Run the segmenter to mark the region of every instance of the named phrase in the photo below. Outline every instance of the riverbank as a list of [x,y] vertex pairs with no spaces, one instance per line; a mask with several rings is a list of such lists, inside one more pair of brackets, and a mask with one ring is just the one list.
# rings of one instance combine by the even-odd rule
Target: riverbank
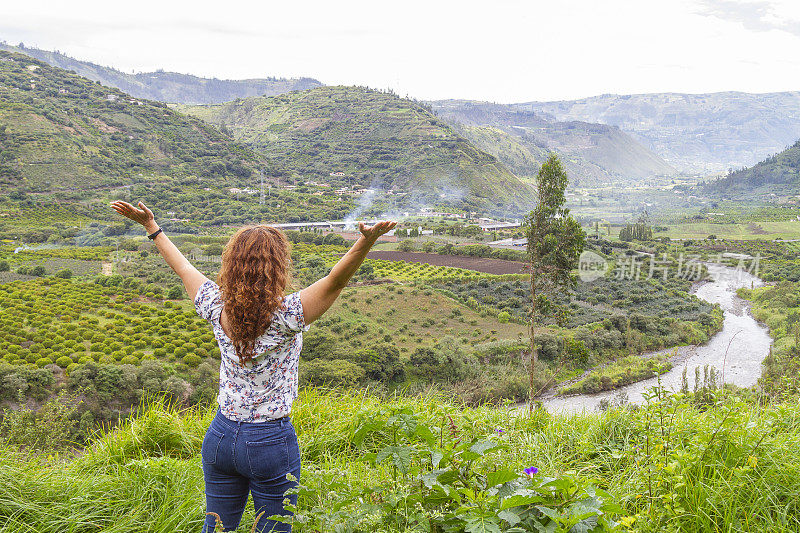
[[761,362],[768,356],[772,340],[766,327],[755,320],[749,311],[750,304],[735,294],[738,289],[764,286],[763,281],[747,272],[720,265],[709,265],[710,281],[699,284],[693,290],[693,294],[707,302],[720,305],[723,312],[723,328],[705,344],[680,347],[656,352],[657,355],[672,351],[676,352],[670,359],[673,368],[661,375],[595,394],[582,394],[567,396],[550,395],[541,399],[548,410],[569,412],[590,411],[620,400],[636,403],[641,403],[647,390],[659,384],[673,391],[680,391],[687,379],[691,386],[708,374],[709,369],[713,368],[721,382],[730,383],[743,387],[754,386],[761,374]]

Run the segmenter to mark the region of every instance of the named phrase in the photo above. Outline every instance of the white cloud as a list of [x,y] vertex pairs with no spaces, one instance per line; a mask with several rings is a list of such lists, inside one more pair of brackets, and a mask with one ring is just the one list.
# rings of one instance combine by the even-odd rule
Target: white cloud
[[223,78],[273,76],[313,76],[328,84],[359,84],[392,89],[419,98],[471,98],[502,102],[572,98],[610,92],[623,93],[672,91],[691,92],[738,90],[757,92],[800,89],[800,38],[792,23],[800,18],[792,2],[735,2],[731,0],[664,0],[657,2],[634,0],[566,0],[558,2],[500,0],[481,2],[408,0],[404,2],[347,1],[265,2],[157,2],[149,0],[126,4],[80,0],[55,3],[42,0],[31,0],[0,6],[0,39],[62,51],[73,56],[130,71],[164,69]]

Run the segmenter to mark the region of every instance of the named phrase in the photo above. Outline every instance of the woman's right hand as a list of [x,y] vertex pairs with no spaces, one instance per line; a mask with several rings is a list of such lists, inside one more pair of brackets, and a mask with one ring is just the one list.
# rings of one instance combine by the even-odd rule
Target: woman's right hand
[[152,232],[158,229],[155,223],[152,211],[142,202],[138,202],[139,209],[127,202],[119,200],[111,203],[111,207],[118,213],[144,226],[148,232]]
[[386,233],[395,227],[397,223],[396,221],[381,221],[371,226],[366,226],[363,222],[359,222],[359,229],[363,236],[374,242],[377,238]]

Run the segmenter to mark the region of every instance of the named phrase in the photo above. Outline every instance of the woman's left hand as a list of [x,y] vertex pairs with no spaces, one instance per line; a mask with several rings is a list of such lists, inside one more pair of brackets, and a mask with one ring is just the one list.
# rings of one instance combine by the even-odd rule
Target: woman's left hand
[[111,203],[111,207],[120,214],[142,225],[146,228],[149,229],[155,226],[154,216],[151,210],[142,202],[138,202],[139,209],[127,202],[119,200]]

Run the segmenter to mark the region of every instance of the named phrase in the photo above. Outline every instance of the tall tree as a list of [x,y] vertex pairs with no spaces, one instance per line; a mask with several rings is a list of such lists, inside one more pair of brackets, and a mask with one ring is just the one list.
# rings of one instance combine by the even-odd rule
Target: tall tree
[[576,281],[572,274],[585,243],[585,234],[578,222],[570,216],[569,211],[565,206],[565,192],[568,182],[568,177],[557,155],[552,152],[548,159],[541,167],[537,176],[538,204],[526,217],[524,228],[527,236],[527,249],[530,266],[530,285],[532,296],[530,315],[530,343],[529,394],[530,409],[533,410],[535,372],[538,356],[535,340],[535,327],[544,317],[564,318],[566,309],[554,301],[553,297],[557,292],[574,288]]

